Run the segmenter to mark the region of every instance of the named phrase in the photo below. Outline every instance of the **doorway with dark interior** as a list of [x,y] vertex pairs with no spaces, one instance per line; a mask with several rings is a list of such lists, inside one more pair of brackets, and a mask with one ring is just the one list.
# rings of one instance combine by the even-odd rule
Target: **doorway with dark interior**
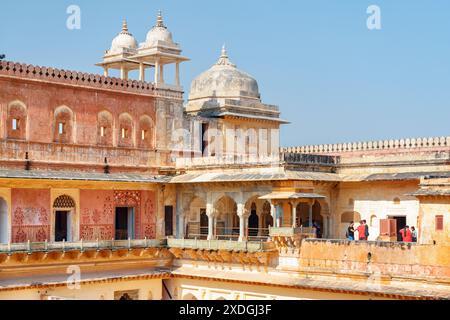
[[400,232],[401,229],[405,228],[406,224],[406,216],[390,216],[387,218],[391,219],[395,219],[396,221],[396,225],[397,241],[403,241]]
[[208,234],[208,231],[209,219],[206,213],[206,209],[201,209],[200,212],[200,231],[201,239],[206,239]]
[[165,236],[173,236],[173,206],[165,206]]
[[134,208],[130,207],[116,207],[115,212],[115,240],[121,240],[134,239],[135,235],[135,225]]
[[69,241],[70,225],[70,218],[69,220],[70,212],[68,211],[56,211],[55,214],[55,240],[56,242]]
[[249,237],[254,237],[258,236],[259,228],[259,218],[257,214],[256,205],[255,203],[252,203],[251,209],[251,213],[248,219],[248,233]]

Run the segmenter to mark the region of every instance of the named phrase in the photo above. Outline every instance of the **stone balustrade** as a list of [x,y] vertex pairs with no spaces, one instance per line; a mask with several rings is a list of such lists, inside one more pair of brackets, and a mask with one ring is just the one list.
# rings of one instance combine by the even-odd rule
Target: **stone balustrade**
[[281,148],[282,152],[306,154],[331,153],[333,154],[338,153],[353,152],[370,151],[393,150],[428,148],[430,149],[435,148],[450,148],[450,136],[446,137],[415,138],[413,138],[390,140],[384,140],[364,142],[358,142],[334,144],[312,145],[295,147]]
[[125,80],[113,77],[107,77],[97,74],[93,74],[47,67],[43,67],[6,61],[0,61],[0,76],[5,76],[18,77],[33,80],[40,80],[60,84],[80,86],[96,89],[110,90],[128,92],[168,98],[182,99],[183,94],[182,89],[173,87],[169,88],[155,88],[154,84],[146,82],[134,80]]
[[267,156],[261,156],[259,157],[255,155],[243,156],[245,155],[222,155],[224,156],[196,157],[181,157],[176,159],[176,168],[196,167],[211,166],[234,165],[261,165],[278,164],[280,160],[279,155]]
[[281,155],[282,160],[288,164],[292,164],[315,165],[325,165],[332,166],[340,164],[340,157],[336,156],[320,155],[310,154],[306,153],[306,154],[291,152],[282,152]]

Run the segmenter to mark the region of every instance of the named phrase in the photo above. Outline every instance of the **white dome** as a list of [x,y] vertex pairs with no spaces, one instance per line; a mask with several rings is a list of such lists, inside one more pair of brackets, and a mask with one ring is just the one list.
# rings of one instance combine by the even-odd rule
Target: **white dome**
[[236,68],[236,66],[230,62],[225,48],[223,48],[221,57],[217,63],[207,71],[203,73],[192,81],[189,100],[213,97],[232,98],[242,97],[255,98],[259,99],[260,97],[258,85],[257,81],[248,74]]
[[128,32],[128,29],[126,21],[124,21],[122,31],[113,39],[110,51],[110,53],[114,53],[121,52],[125,49],[135,49],[139,46],[136,40],[131,33]]
[[148,33],[146,39],[145,45],[148,47],[154,46],[160,41],[166,42],[170,44],[174,44],[173,43],[172,33],[164,26],[162,15],[160,11],[157,19],[157,23]]

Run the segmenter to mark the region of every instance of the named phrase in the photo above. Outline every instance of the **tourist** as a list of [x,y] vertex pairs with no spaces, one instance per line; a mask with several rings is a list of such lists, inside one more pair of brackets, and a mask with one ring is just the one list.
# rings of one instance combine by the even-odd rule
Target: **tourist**
[[403,242],[412,242],[412,234],[411,230],[410,230],[408,225],[406,225],[405,228],[401,229],[400,232],[402,239]]
[[413,225],[411,228],[412,238],[412,242],[417,242],[417,231]]
[[317,222],[314,219],[313,222],[313,227],[315,231],[315,237],[317,238],[321,238],[321,229]]
[[369,228],[365,219],[364,218],[363,223],[365,227],[365,239],[367,240],[369,236]]
[[366,229],[363,220],[361,220],[359,226],[357,227],[358,235],[358,240],[363,241],[367,239],[366,236]]
[[354,234],[355,230],[354,227],[354,223],[355,222],[351,221],[348,227],[346,234],[346,238],[351,241],[355,240],[354,239]]

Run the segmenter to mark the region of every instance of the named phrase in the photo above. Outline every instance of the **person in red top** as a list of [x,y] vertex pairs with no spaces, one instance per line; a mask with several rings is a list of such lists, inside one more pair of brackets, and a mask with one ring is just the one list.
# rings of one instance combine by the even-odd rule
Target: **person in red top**
[[360,221],[360,223],[358,227],[357,226],[358,235],[358,239],[361,240],[366,240],[366,232],[365,225],[363,221]]
[[412,242],[412,234],[411,230],[410,230],[408,225],[406,225],[405,228],[401,229],[400,232],[400,233],[402,237],[402,241],[405,242]]

